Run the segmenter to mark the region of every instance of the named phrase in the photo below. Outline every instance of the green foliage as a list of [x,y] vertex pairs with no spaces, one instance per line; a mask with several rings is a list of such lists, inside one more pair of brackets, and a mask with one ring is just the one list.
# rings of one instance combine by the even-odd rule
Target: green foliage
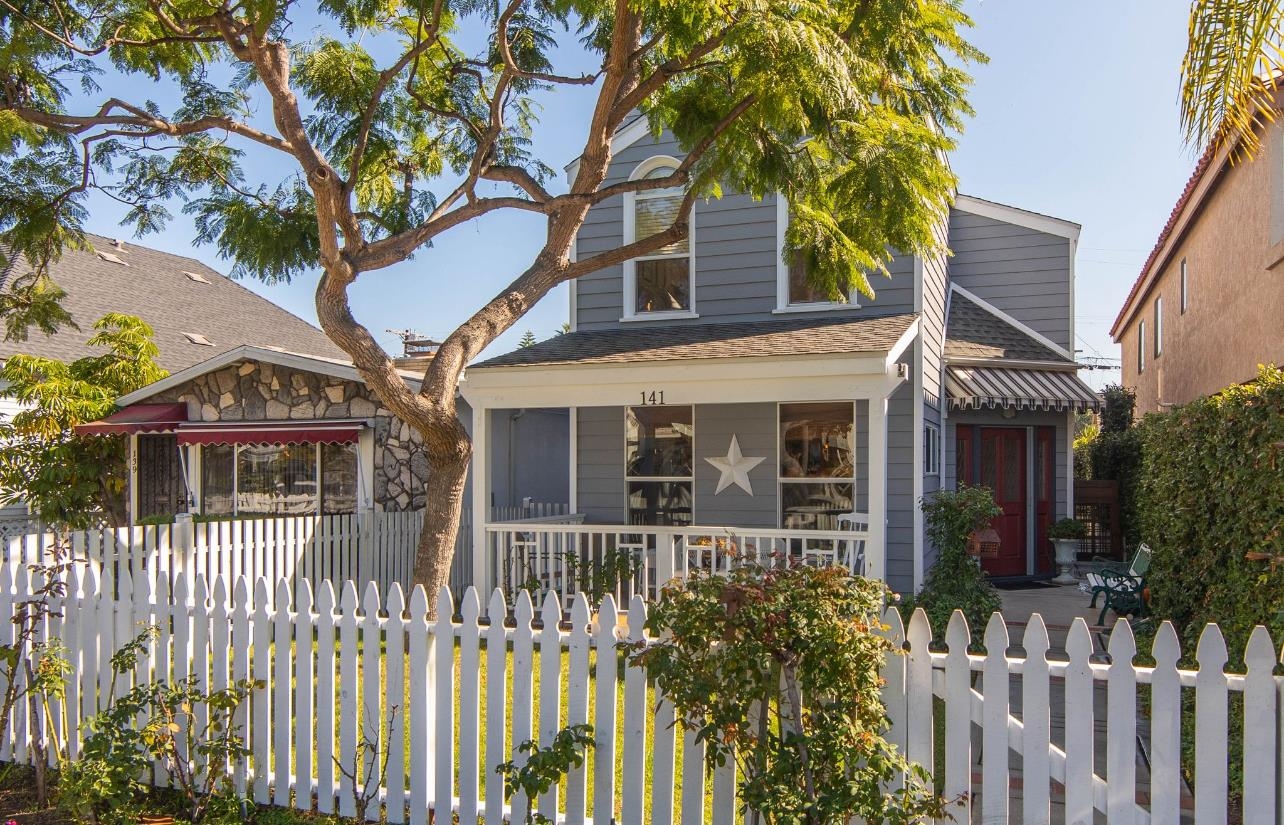
[[922,607],[930,620],[935,641],[942,641],[953,610],[961,610],[968,621],[974,645],[979,646],[990,615],[1001,607],[999,595],[976,560],[967,554],[968,539],[972,533],[989,525],[1001,512],[989,488],[963,486],[953,490],[943,490],[921,502],[927,536],[938,551],[937,561],[928,572],[918,593],[901,601],[898,607],[907,622],[916,608]]
[[1101,427],[1095,423],[1087,423],[1078,426],[1073,442],[1074,478],[1088,480],[1092,479],[1092,467],[1091,452],[1095,441],[1101,433]]
[[[1273,565],[1268,559],[1284,556],[1284,378],[1284,372],[1271,365],[1260,370],[1257,380],[1163,413],[1146,416],[1138,427],[1143,456],[1137,508],[1142,533],[1153,551],[1148,577],[1154,619],[1172,621],[1180,636],[1187,663],[1192,664],[1199,636],[1207,622],[1216,622],[1225,636],[1233,670],[1239,670],[1249,635],[1257,624],[1266,626],[1276,640],[1284,636],[1284,565]],[[1237,795],[1242,748],[1242,702],[1231,704],[1231,792]],[[1190,725],[1193,709],[1185,706],[1186,722]]]
[[[741,778],[739,800],[769,823],[834,823],[859,818],[869,822],[906,823],[941,817],[947,804],[934,794],[927,771],[909,763],[885,738],[888,722],[880,694],[880,670],[893,645],[879,633],[887,590],[880,582],[854,577],[841,568],[771,567],[746,564],[718,577],[698,570],[665,586],[648,614],[647,627],[659,640],[630,650],[629,666],[642,666],[677,709],[678,725],[704,743],[708,769],[735,759]],[[888,782],[905,770],[909,776],[903,788],[885,792]]]
[[583,766],[587,751],[595,745],[592,724],[579,724],[561,729],[548,746],[541,748],[536,740],[528,740],[518,745],[517,752],[525,755],[525,759],[511,760],[497,765],[496,773],[503,775],[505,800],[511,800],[516,793],[522,793],[528,801],[525,820],[526,825],[555,825],[555,820],[535,811],[533,801],[561,781],[570,770]]
[[[1122,525],[1125,541],[1131,545],[1147,540],[1141,528],[1137,511],[1137,496],[1141,473],[1142,449],[1138,431],[1133,425],[1136,399],[1133,390],[1112,384],[1103,390],[1104,406],[1102,411],[1100,432],[1087,448],[1089,477],[1096,480],[1117,480]],[[1076,453],[1076,467],[1080,460]]]
[[149,325],[133,316],[110,312],[97,321],[88,345],[105,351],[65,363],[52,359],[20,354],[9,357],[0,370],[0,381],[10,384],[0,394],[28,406],[0,425],[0,439],[7,445],[0,453],[0,503],[26,502],[43,523],[82,529],[103,516],[120,525],[127,519],[124,497],[128,476],[125,464],[127,445],[122,437],[82,437],[74,434],[75,425],[100,419],[115,409],[114,399],[168,375],[154,362],[158,354]]
[[537,343],[537,339],[532,331],[528,329],[525,331],[520,340],[518,346],[522,348],[526,348],[532,346]]
[[[66,764],[59,786],[59,805],[76,818],[105,825],[133,825],[142,811],[149,789],[143,782],[153,764],[161,764],[167,782],[179,795],[182,817],[189,823],[243,821],[241,801],[236,798],[231,774],[250,754],[232,717],[261,683],[241,679],[225,689],[204,691],[194,676],[171,683],[159,681],[136,685],[113,699],[107,708],[84,722],[86,732],[78,758]],[[112,674],[110,695],[116,695],[116,680],[129,675],[160,633],[152,626],[117,650],[110,659]],[[202,713],[207,717],[203,725],[197,718]]]
[[1088,533],[1085,523],[1073,518],[1062,518],[1051,525],[1048,531],[1048,539],[1084,539]]
[[[583,559],[576,550],[552,554],[565,568],[568,588],[565,592],[583,593],[593,609],[599,606],[607,594],[618,593],[622,583],[633,579],[641,568],[642,561],[631,551],[625,548],[611,548]],[[519,588],[529,591],[537,604],[547,589],[533,563],[527,572],[527,579]]]

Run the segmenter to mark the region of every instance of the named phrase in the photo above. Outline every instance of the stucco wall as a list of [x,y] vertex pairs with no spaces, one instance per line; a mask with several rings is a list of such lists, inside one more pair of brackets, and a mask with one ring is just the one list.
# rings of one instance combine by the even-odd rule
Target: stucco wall
[[[1122,332],[1123,384],[1137,390],[1137,414],[1160,410],[1164,404],[1180,404],[1254,378],[1259,363],[1284,363],[1284,250],[1278,230],[1272,228],[1272,211],[1281,212],[1277,202],[1284,198],[1284,148],[1279,127],[1274,127],[1263,143],[1262,152],[1253,161],[1229,168],[1203,202],[1202,210],[1169,254],[1160,276]],[[1154,298],[1163,295],[1163,354],[1154,355]],[[1183,258],[1187,261],[1189,302],[1185,314],[1180,311],[1180,265]],[[1143,318],[1146,324],[1145,365],[1140,374],[1137,369],[1138,326]]]
[[198,377],[178,387],[154,395],[149,402],[187,402],[190,421],[296,421],[320,419],[371,418],[374,437],[374,498],[376,507],[389,512],[423,508],[428,467],[421,440],[406,423],[392,415],[366,386],[360,383],[260,362],[244,362]]

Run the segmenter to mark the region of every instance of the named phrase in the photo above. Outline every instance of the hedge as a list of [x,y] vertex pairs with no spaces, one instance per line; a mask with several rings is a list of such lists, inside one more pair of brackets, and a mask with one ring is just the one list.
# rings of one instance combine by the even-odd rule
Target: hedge
[[1137,506],[1142,538],[1154,549],[1149,578],[1154,616],[1174,622],[1183,640],[1183,651],[1191,658],[1204,623],[1217,622],[1225,634],[1233,664],[1242,661],[1243,649],[1255,624],[1267,625],[1277,643],[1284,641],[1284,566],[1244,558],[1249,551],[1284,557],[1284,372],[1274,367],[1263,367],[1257,380],[1161,414],[1149,415],[1140,424],[1142,459]]

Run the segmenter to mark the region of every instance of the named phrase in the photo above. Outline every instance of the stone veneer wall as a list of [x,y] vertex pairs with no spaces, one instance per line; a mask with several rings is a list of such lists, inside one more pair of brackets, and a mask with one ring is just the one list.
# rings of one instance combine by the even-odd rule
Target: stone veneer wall
[[376,507],[389,512],[423,508],[428,467],[420,438],[406,423],[395,417],[363,383],[297,370],[266,363],[247,361],[196,378],[176,388],[155,395],[149,402],[187,402],[189,419],[204,421],[275,421],[356,418],[373,418],[374,442],[374,496]]

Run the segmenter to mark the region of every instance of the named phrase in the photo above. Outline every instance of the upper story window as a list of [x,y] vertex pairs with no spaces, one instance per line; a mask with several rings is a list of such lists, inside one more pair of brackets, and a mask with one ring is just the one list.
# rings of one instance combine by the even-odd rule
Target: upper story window
[[1183,314],[1187,311],[1189,294],[1188,289],[1188,268],[1186,259],[1184,257],[1180,263],[1180,282],[1179,286],[1180,290],[1180,296],[1179,300],[1180,306],[1180,312]]
[[1144,319],[1139,322],[1137,344],[1137,372],[1140,373],[1144,371],[1145,363],[1146,339],[1146,324]]
[[1163,307],[1163,300],[1161,295],[1154,300],[1154,357],[1158,359],[1162,354]]
[[[687,238],[667,245],[650,254],[630,260],[624,265],[625,317],[690,317],[694,315],[694,270],[692,230]],[[681,186],[626,194],[624,206],[624,243],[629,243],[650,237],[668,229],[678,217],[678,212],[685,194]],[[672,174],[679,162],[670,157],[655,157],[645,161],[636,168],[631,176],[632,180],[662,178]]]
[[810,281],[805,261],[801,253],[792,254],[788,261],[784,260],[785,231],[791,218],[788,204],[783,196],[777,196],[777,253],[778,257],[777,312],[808,311],[841,308],[853,308],[859,305],[849,296],[841,296],[835,301],[828,294],[814,287]]

